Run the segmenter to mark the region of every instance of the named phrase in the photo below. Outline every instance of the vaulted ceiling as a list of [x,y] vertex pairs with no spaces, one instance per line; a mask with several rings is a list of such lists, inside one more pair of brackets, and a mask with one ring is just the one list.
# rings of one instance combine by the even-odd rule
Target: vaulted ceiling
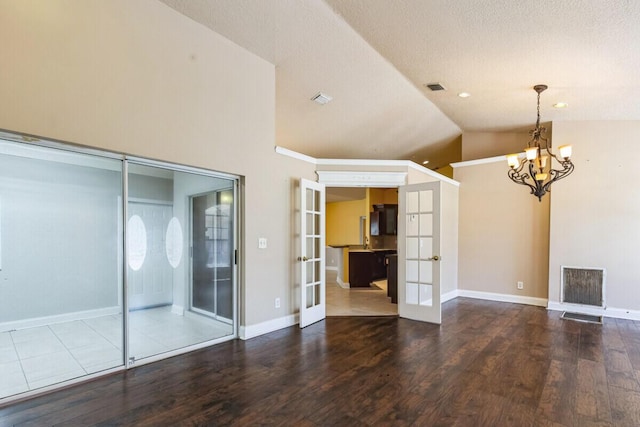
[[[484,0],[160,0],[171,7],[275,65],[276,69],[276,144],[320,158],[351,158],[431,160],[430,167],[458,160],[449,148],[459,143],[459,135],[465,131],[512,131],[531,127],[535,121],[535,84],[547,84],[550,88],[542,94],[542,121],[585,120],[640,120],[640,2],[632,0]],[[320,91],[334,98],[328,105],[318,105],[309,99]],[[432,93],[424,84],[440,82],[447,90]],[[552,103],[568,102],[568,108],[554,109]],[[470,98],[459,98],[459,92],[470,92]]]

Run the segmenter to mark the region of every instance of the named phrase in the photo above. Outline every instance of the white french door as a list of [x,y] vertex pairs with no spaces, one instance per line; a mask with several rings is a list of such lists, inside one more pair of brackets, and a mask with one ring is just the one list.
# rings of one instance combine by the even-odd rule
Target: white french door
[[326,318],[325,283],[325,189],[323,184],[301,179],[300,186],[300,255],[297,260],[301,263],[300,274],[300,317],[299,324],[302,328]]
[[408,185],[399,187],[398,245],[398,310],[400,317],[437,324],[441,323],[440,258],[440,190],[441,182],[432,182]]

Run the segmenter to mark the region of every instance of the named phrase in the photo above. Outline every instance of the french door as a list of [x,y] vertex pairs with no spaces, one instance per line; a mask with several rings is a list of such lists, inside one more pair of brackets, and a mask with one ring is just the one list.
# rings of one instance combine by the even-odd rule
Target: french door
[[408,185],[399,187],[398,259],[398,310],[400,317],[427,322],[441,324],[440,247],[440,190],[441,182],[432,182]]
[[300,255],[297,260],[301,263],[300,274],[300,317],[299,324],[301,328],[326,318],[325,272],[325,188],[323,184],[301,179],[300,190]]

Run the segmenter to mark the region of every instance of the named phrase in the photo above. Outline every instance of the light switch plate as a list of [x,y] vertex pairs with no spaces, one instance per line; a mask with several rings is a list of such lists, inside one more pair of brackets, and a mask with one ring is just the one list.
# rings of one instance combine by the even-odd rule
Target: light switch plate
[[266,249],[267,247],[267,239],[262,237],[258,239],[258,248],[261,249]]

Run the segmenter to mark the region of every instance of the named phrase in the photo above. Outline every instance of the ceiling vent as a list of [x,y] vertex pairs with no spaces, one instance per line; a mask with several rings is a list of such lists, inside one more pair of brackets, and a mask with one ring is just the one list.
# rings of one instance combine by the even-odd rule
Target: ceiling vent
[[333,98],[330,96],[319,92],[311,98],[311,100],[316,102],[319,104],[324,105],[330,102]]
[[444,86],[443,86],[439,83],[433,83],[424,85],[432,91],[441,91],[446,90]]

